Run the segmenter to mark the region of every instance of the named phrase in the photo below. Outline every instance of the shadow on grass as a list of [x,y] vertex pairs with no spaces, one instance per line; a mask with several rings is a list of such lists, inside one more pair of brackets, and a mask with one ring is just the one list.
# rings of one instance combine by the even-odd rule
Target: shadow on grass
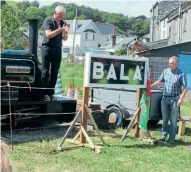
[[185,130],[185,136],[191,136],[191,128],[186,127]]
[[[149,148],[164,147],[168,147],[185,146],[191,146],[191,141],[185,141],[178,139],[176,140],[175,144],[170,144],[167,142],[163,142],[159,139],[157,139],[154,137],[151,139],[142,137],[138,138],[132,137],[134,136],[127,135],[123,142],[120,142],[119,140],[119,144],[115,145],[111,144],[107,144],[107,140],[105,146],[111,147],[112,146],[124,147],[129,148]],[[121,134],[116,133],[115,130],[110,130],[105,132],[108,132],[102,135],[108,137],[110,137],[112,139],[121,139],[123,135]],[[128,140],[137,142],[137,144],[133,145],[124,145],[125,141],[129,142],[128,141]],[[93,137],[99,137],[93,132],[89,132],[90,136]],[[186,132],[189,132],[191,129],[189,128],[187,128]],[[189,136],[187,133],[186,136]]]
[[[137,140],[139,142],[138,144],[124,145],[124,142],[120,142],[120,144],[105,144],[105,146],[110,147],[115,147],[130,148],[146,149],[148,148],[148,149],[160,147],[167,147],[171,148],[179,146],[185,146],[183,147],[191,146],[191,142],[185,142],[181,140],[177,140],[175,144],[170,144],[161,142],[158,140],[156,140],[155,144],[144,143],[146,142],[144,141]],[[136,141],[136,139],[132,139],[135,141]]]

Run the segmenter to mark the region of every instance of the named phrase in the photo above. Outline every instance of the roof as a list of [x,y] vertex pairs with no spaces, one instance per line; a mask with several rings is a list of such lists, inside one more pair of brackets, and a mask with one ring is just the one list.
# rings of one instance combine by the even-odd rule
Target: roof
[[103,49],[103,48],[106,49],[110,48],[117,49],[123,46],[123,45],[132,44],[135,39],[136,41],[137,36],[129,36],[131,37],[124,38],[120,38],[116,37],[116,44],[113,48],[112,45],[112,40],[109,41],[103,44],[100,48]]
[[164,39],[155,41],[149,42],[147,42],[148,49],[154,49],[162,47],[169,45],[168,44],[169,39]]
[[133,45],[133,46],[136,51],[138,51],[138,52],[147,50],[147,48],[145,46],[141,45],[142,44],[138,42]]
[[188,1],[181,1],[177,0],[173,1],[162,0],[164,1],[160,1],[156,3],[155,4],[152,8],[151,11],[157,6],[158,6],[158,19],[161,20],[168,16],[170,13],[179,7],[179,3],[182,4]]
[[117,49],[123,46],[124,45],[130,45],[134,43],[136,41],[137,37],[138,36],[129,36],[131,37],[124,38],[117,44],[113,47],[113,48]]
[[141,55],[139,56],[152,57],[165,57],[178,56],[180,53],[185,54],[190,54],[191,40],[189,41],[187,41],[182,43],[171,45],[166,46],[154,49],[142,51],[140,52],[136,52],[136,54]]
[[176,44],[171,45],[167,45],[155,48],[154,48],[140,52],[137,54],[141,53],[139,54],[149,51],[156,50],[160,50],[166,48],[168,48],[181,45],[189,43],[187,44],[190,44],[191,42],[191,40],[190,40]]
[[[91,22],[95,28],[95,30],[99,33],[100,33],[96,26],[95,26],[93,21],[91,20],[78,20],[76,21],[77,25],[76,33],[82,33],[87,27]],[[69,33],[73,33],[74,31],[74,24],[75,20],[65,20],[67,24],[70,24],[70,28]]]
[[102,35],[109,35],[116,34],[116,30],[115,27],[109,24],[95,22],[95,25],[98,29]]
[[[101,45],[100,49],[105,49],[112,48],[112,40],[110,40],[108,41],[102,45]],[[116,37],[116,44],[117,44],[124,38],[119,37]]]
[[[168,16],[170,20],[174,18],[174,17],[178,15],[179,11],[179,7],[177,7],[177,8],[170,12]],[[181,6],[181,11],[184,11],[186,8],[188,8],[186,9],[191,8],[191,1],[186,1],[182,3]]]

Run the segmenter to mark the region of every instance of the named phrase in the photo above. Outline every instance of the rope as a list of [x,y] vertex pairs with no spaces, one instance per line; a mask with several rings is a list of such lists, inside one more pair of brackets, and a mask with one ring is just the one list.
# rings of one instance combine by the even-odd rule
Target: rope
[[[30,87],[30,89],[56,89],[54,88],[48,88],[34,87]],[[29,87],[15,86],[9,86],[13,88],[17,88],[26,89],[27,88],[28,90]]]
[[9,92],[9,108],[10,122],[10,128],[11,142],[11,146],[13,152],[13,143],[12,130],[12,118],[11,105],[11,98],[10,87],[10,83],[8,82],[7,84]]
[[[18,115],[18,116],[23,115],[30,116],[28,115],[33,116],[37,116],[41,115],[41,116],[56,115],[67,115],[71,114],[69,115],[73,114],[77,114],[79,112],[72,112],[68,113],[40,113],[36,114],[30,113],[10,113],[13,115]],[[3,114],[5,115],[1,115],[1,117],[5,117],[11,115],[9,114]],[[95,110],[90,112],[96,112],[100,111],[100,112],[103,110]]]
[[74,78],[75,79],[80,80],[84,80],[83,79],[75,77]]
[[27,83],[29,86],[30,91],[31,93],[31,88],[30,83],[27,82]]
[[[108,101],[106,101],[95,97],[92,99],[97,99],[109,104],[111,105],[113,104]],[[136,110],[125,107],[124,108],[132,111],[136,111]],[[122,103],[121,101],[120,103]],[[131,103],[133,103],[132,101]],[[115,103],[116,103],[116,102],[115,101]],[[136,103],[136,102],[135,101],[135,103]]]

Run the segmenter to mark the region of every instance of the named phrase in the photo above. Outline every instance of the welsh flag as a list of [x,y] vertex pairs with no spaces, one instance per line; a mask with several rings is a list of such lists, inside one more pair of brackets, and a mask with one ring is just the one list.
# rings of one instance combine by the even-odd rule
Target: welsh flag
[[150,74],[148,74],[147,84],[147,88],[146,89],[142,89],[142,96],[140,102],[140,106],[141,110],[140,115],[139,128],[140,128],[145,132],[147,132],[147,125],[149,118],[150,106],[151,90],[151,83]]

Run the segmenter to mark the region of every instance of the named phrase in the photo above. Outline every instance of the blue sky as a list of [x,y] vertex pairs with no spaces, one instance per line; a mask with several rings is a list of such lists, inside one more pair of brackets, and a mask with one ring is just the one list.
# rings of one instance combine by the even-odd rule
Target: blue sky
[[[70,2],[76,3],[79,5],[83,5],[98,9],[101,11],[104,11],[117,13],[121,13],[125,15],[131,16],[135,16],[144,15],[148,17],[150,17],[150,12],[151,6],[157,1],[155,0],[114,0],[39,0],[40,4],[40,6],[45,5],[49,5],[55,2],[72,3]],[[22,1],[20,0],[15,0],[18,1]]]

